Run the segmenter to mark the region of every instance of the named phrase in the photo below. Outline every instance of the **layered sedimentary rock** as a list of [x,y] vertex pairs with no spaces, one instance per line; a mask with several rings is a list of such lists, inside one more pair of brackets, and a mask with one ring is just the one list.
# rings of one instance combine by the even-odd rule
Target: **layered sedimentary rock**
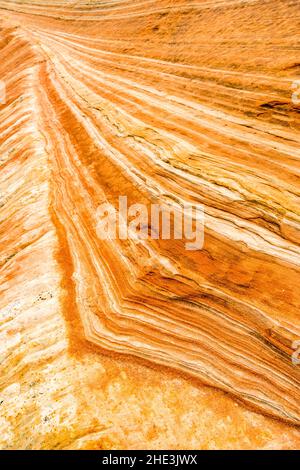
[[[3,448],[297,448],[300,442],[299,365],[292,362],[293,345],[300,337],[299,302],[300,241],[299,176],[299,104],[292,94],[300,73],[299,44],[300,5],[296,0],[193,1],[39,2],[0,1],[1,26],[0,77],[6,88],[5,102],[1,106],[0,138],[1,152],[0,195],[1,360],[0,425]],[[186,251],[185,240],[137,239],[100,240],[97,230],[97,211],[102,202],[118,206],[119,196],[127,196],[129,204],[163,204],[181,213],[186,203],[204,207],[204,244],[201,250]]]

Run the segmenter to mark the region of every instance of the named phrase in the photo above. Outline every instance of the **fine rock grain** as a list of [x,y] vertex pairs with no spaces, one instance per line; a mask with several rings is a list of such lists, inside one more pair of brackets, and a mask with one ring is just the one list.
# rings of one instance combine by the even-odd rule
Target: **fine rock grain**
[[[293,343],[300,339],[300,266],[299,103],[292,99],[293,85],[300,75],[299,39],[300,9],[298,0],[205,0],[33,1],[0,1],[0,79],[6,88],[5,103],[0,104],[0,324],[1,371],[0,406],[1,448],[53,449],[162,448],[298,448],[300,443],[300,365],[292,364]],[[105,201],[117,206],[119,196],[127,196],[129,203],[153,204],[162,202],[180,211],[187,202],[204,206],[204,247],[197,251],[186,251],[184,240],[100,240],[97,231],[97,208]]]

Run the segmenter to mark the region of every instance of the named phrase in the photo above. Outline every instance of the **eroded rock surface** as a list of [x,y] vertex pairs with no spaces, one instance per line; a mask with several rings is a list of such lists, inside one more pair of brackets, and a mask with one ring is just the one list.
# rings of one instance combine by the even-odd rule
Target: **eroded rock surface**
[[[300,72],[299,42],[300,10],[298,0],[158,1],[66,2],[30,1],[0,1],[0,77],[6,88],[6,100],[0,106],[0,344],[1,350],[0,427],[1,448],[55,449],[214,448],[298,448],[300,441],[300,365],[292,364],[293,342],[300,339],[299,306],[300,302],[299,103],[291,97]],[[128,197],[129,204],[162,202],[180,209],[185,203],[202,204],[205,212],[205,236],[203,250],[187,251],[183,240],[99,240],[96,224],[98,206],[105,201],[117,206],[119,195]]]

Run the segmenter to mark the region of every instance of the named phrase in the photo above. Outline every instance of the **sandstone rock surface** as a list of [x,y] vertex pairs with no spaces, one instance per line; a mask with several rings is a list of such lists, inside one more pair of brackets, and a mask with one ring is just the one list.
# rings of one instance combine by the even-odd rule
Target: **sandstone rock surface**
[[[300,446],[300,365],[292,364],[293,343],[300,339],[300,266],[299,103],[292,98],[294,85],[300,76],[300,8],[298,0],[226,0],[11,1],[0,1],[0,78],[6,89],[5,103],[0,104],[0,447],[6,449],[292,449]],[[205,215],[205,237],[202,251],[186,251],[183,240],[99,240],[95,223],[98,205],[106,201],[116,206],[120,195],[128,197],[129,204],[163,202],[180,209],[184,203],[203,204]]]

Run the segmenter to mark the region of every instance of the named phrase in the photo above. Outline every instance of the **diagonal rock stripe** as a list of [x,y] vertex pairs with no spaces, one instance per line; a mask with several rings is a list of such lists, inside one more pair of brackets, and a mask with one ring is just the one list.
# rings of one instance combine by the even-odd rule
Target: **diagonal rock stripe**
[[[1,23],[1,78],[6,84],[6,103],[0,108],[1,184],[0,274],[5,312],[19,289],[24,290],[24,302],[8,312],[31,309],[8,341],[3,327],[5,343],[3,387],[25,372],[27,364],[71,354],[86,346],[97,356],[151,366],[160,374],[161,366],[223,392],[258,413],[283,422],[293,434],[300,423],[299,393],[300,369],[292,363],[293,342],[300,338],[299,306],[300,302],[299,276],[300,266],[299,105],[292,101],[292,86],[299,76],[299,3],[291,0],[145,1],[73,2],[0,1]],[[186,203],[203,205],[205,214],[204,247],[198,251],[186,251],[184,240],[100,240],[97,234],[97,208],[105,201],[117,207],[119,195],[128,197],[128,204],[165,204],[180,211]],[[42,294],[43,316],[36,320]],[[20,355],[9,362],[15,348],[20,348]],[[61,447],[73,445],[59,437]],[[96,429],[96,439],[101,439],[102,428]]]

